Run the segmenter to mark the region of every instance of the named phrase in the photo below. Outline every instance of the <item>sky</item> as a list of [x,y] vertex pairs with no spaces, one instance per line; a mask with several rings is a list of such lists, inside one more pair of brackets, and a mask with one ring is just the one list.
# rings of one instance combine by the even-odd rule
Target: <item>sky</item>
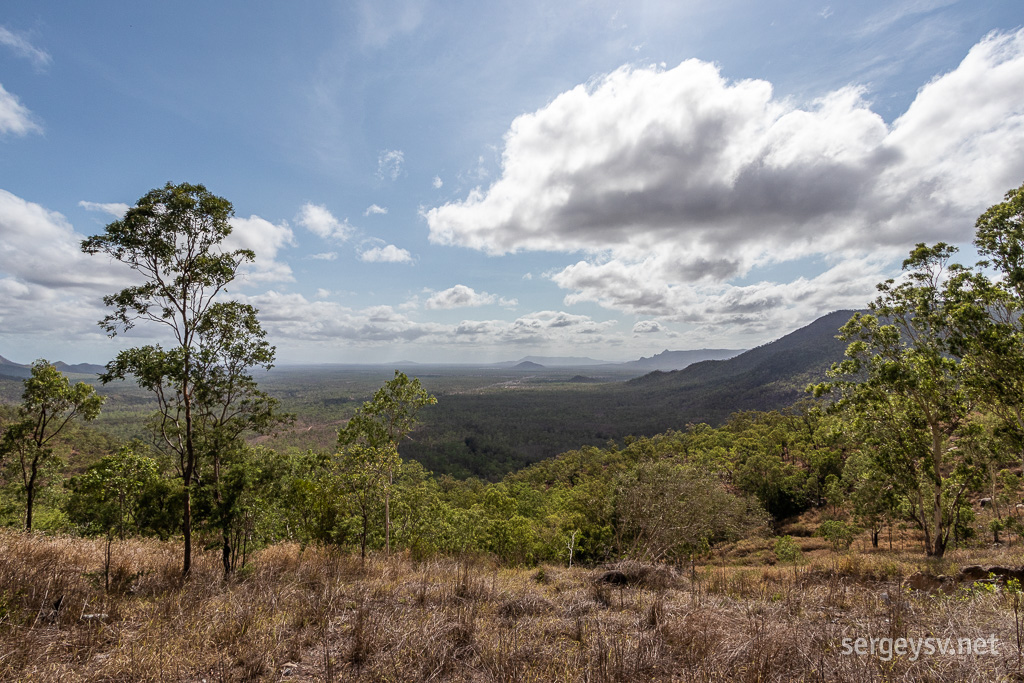
[[159,330],[141,325],[111,340],[96,323],[106,314],[102,299],[132,281],[123,266],[80,251],[80,241],[101,231],[150,190],[168,183],[200,183],[235,206],[229,246],[254,249],[257,258],[229,287],[229,296],[255,306],[281,363],[486,362],[541,355],[624,361],[670,349],[748,348],[771,341],[834,310],[864,307],[917,242],[954,242],[968,264],[975,218],[1024,181],[1024,11],[1019,0],[868,0],[837,2],[743,0],[615,1],[310,0],[290,3],[9,0],[0,7],[0,355],[23,364],[38,359],[104,363],[128,346],[163,341]]

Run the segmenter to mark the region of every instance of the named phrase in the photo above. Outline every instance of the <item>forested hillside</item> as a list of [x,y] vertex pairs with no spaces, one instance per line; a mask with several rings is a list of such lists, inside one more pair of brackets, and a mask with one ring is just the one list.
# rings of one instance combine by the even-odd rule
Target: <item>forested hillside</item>
[[654,372],[626,382],[611,382],[588,386],[524,386],[515,390],[479,392],[441,396],[438,404],[423,412],[423,425],[412,441],[403,445],[402,454],[437,472],[493,478],[581,445],[600,445],[629,436],[652,436],[670,429],[683,429],[690,424],[722,424],[734,412],[752,410],[767,411],[783,409],[805,397],[807,385],[823,381],[830,365],[841,358],[846,344],[837,338],[839,328],[850,318],[854,311],[837,311],[777,340],[727,360],[706,360],[674,372]]

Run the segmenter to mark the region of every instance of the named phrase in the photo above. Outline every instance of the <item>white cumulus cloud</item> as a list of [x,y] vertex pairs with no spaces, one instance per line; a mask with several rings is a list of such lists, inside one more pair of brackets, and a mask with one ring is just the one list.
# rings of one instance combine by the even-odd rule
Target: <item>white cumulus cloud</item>
[[406,263],[410,263],[413,259],[411,255],[407,250],[391,245],[387,245],[382,247],[373,247],[361,252],[360,259],[365,262]]
[[[691,59],[674,67],[626,67],[560,95],[543,108],[515,119],[505,137],[500,177],[488,187],[425,212],[432,243],[473,248],[495,255],[534,250],[581,254],[580,260],[548,276],[569,292],[565,303],[595,302],[614,310],[700,324],[728,320],[749,330],[775,316],[814,315],[870,300],[876,279],[917,241],[969,241],[976,216],[1024,178],[1024,32],[991,35],[975,46],[957,68],[926,83],[905,114],[889,125],[873,109],[862,88],[849,85],[804,105],[774,96],[771,84],[760,80],[728,81],[713,64]],[[827,261],[825,273],[784,283],[729,284],[757,269],[799,259]]]
[[432,293],[424,304],[427,309],[449,309],[490,305],[496,303],[505,307],[514,307],[518,302],[514,299],[506,299],[484,292],[478,292],[466,285],[458,284],[448,289]]
[[124,265],[105,258],[84,254],[79,244],[87,236],[77,232],[64,216],[0,189],[0,330],[0,334],[30,334],[74,338],[100,335],[96,322],[106,314],[101,297],[114,292],[137,280]]
[[341,242],[348,240],[356,230],[345,220],[340,222],[325,206],[307,203],[301,208],[295,220],[300,225],[321,238]]
[[251,249],[255,254],[255,261],[241,266],[239,273],[239,280],[244,283],[294,281],[292,271],[286,263],[278,261],[278,254],[281,249],[295,244],[293,232],[287,223],[276,224],[253,214],[248,218],[235,217],[231,219],[232,232],[224,242],[224,247],[229,250],[240,249]]

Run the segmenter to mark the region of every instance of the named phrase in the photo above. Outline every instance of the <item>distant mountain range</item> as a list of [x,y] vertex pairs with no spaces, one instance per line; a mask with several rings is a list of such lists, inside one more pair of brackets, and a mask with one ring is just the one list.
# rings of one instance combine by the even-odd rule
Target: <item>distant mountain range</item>
[[612,367],[637,370],[644,372],[659,370],[666,371],[682,369],[694,363],[706,360],[724,360],[741,354],[744,350],[714,349],[699,349],[695,350],[665,351],[649,358],[643,357],[635,361],[615,362],[598,360],[587,357],[567,357],[527,356],[515,361],[506,361],[492,364],[492,367],[522,369],[560,368],[571,367]]
[[660,370],[665,371],[681,370],[695,363],[710,360],[727,360],[745,352],[744,350],[718,349],[698,349],[700,350],[665,351],[649,358],[643,357],[638,360],[621,364],[621,366],[650,371]]
[[[0,356],[0,376],[22,379],[31,376],[31,364],[19,364]],[[105,366],[85,363],[73,364],[68,364],[62,361],[58,361],[52,364],[62,372],[68,374],[98,374],[105,371]]]
[[628,381],[626,385],[641,390],[653,401],[663,400],[692,420],[718,422],[734,412],[744,410],[770,410],[785,407],[806,395],[804,390],[808,384],[823,381],[831,364],[842,360],[847,344],[837,338],[839,328],[848,321],[855,311],[842,309],[822,317],[810,324],[778,339],[726,360],[712,360],[695,363],[682,370],[670,372],[654,372]]

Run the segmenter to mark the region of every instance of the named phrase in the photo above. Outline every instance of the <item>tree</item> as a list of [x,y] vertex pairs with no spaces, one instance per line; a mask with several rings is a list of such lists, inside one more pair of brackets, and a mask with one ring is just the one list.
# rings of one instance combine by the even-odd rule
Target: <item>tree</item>
[[841,395],[837,405],[848,409],[856,427],[874,448],[873,463],[885,474],[892,488],[904,497],[909,515],[924,532],[927,555],[943,556],[968,493],[977,482],[976,466],[964,453],[954,448],[952,439],[966,426],[973,404],[966,386],[965,364],[957,352],[950,323],[952,296],[947,286],[947,273],[962,273],[962,267],[948,265],[955,247],[940,243],[931,248],[919,243],[902,265],[907,277],[900,284],[891,279],[877,286],[881,294],[869,307],[870,314],[856,313],[841,330],[841,337],[851,342],[846,351],[846,358],[829,372],[833,380],[814,387],[817,396],[834,391]]
[[[1024,459],[1024,317],[1024,185],[1006,193],[1004,202],[992,206],[977,219],[974,245],[985,260],[979,262],[979,271],[964,271],[956,275],[949,289],[956,294],[956,306],[951,309],[951,321],[956,333],[956,352],[965,357],[970,388],[999,421],[1002,435],[1011,441],[1020,459]],[[996,277],[990,280],[981,269],[994,269]]]
[[265,339],[265,333],[258,322],[256,308],[233,301],[213,305],[199,325],[199,347],[194,359],[197,448],[210,468],[210,481],[217,525],[221,533],[222,561],[226,577],[233,570],[237,554],[232,545],[232,530],[236,515],[242,511],[234,506],[240,499],[234,495],[226,496],[224,489],[224,467],[230,459],[237,461],[244,459],[245,445],[241,437],[245,432],[266,433],[287,417],[278,411],[278,401],[260,390],[249,372],[252,367],[271,368],[274,360],[274,349]]
[[335,465],[336,481],[339,487],[352,503],[359,517],[360,525],[359,531],[361,559],[365,561],[370,519],[377,507],[378,498],[382,490],[389,500],[393,475],[400,466],[400,459],[396,450],[389,444],[377,447],[359,443],[353,443],[343,447]]
[[32,530],[35,500],[44,470],[54,457],[54,440],[71,421],[77,417],[87,421],[95,420],[105,399],[96,393],[95,388],[83,382],[74,385],[53,365],[42,359],[33,363],[30,376],[24,380],[25,387],[17,419],[7,426],[0,441],[0,455],[13,454],[17,462],[21,486],[26,498],[25,517],[25,529]]
[[[204,447],[210,447],[209,417],[217,408],[248,410],[246,401],[222,390],[235,378],[248,378],[247,371],[253,364],[270,366],[274,348],[261,345],[262,335],[253,309],[242,311],[237,304],[217,300],[243,263],[255,260],[252,250],[225,250],[223,243],[231,232],[232,204],[199,185],[169,183],[148,193],[126,212],[124,218],[107,225],[103,233],[84,240],[81,249],[90,254],[104,253],[135,271],[144,281],[103,298],[105,304],[114,310],[99,323],[112,336],[132,328],[139,320],[163,326],[174,343],[168,351],[155,344],[122,351],[102,375],[103,383],[133,377],[139,385],[153,392],[159,405],[154,429],[163,447],[175,456],[183,490],[182,529],[184,540],[183,575],[187,577],[191,569],[193,487],[197,482]],[[232,332],[240,337],[226,340],[223,326],[235,313],[247,318],[247,325]],[[258,357],[235,353],[233,345],[260,349]],[[216,357],[224,352],[231,360]]]
[[869,531],[873,548],[879,547],[879,536],[884,525],[891,522],[893,516],[898,508],[898,499],[891,484],[887,484],[884,473],[875,467],[870,454],[862,451],[856,451],[846,461],[843,473],[844,485],[850,489],[849,499],[852,505],[853,513],[858,523]]
[[667,457],[640,463],[635,469],[622,477],[617,495],[618,528],[616,532],[620,550],[623,555],[654,561],[669,559],[679,560],[699,554],[718,542],[734,539],[767,521],[767,517],[757,502],[730,493],[719,476],[691,465],[680,464]]
[[157,480],[159,475],[156,461],[149,457],[138,453],[131,447],[123,447],[117,453],[106,456],[86,470],[84,474],[72,480],[71,487],[73,491],[67,507],[69,517],[87,531],[103,533],[106,537],[104,576],[106,590],[110,589],[110,571],[114,537],[124,540],[126,532],[140,530],[140,512],[143,497],[150,486]]
[[[419,379],[410,380],[405,374],[396,370],[394,378],[386,383],[376,392],[370,401],[365,402],[339,433],[339,447],[343,449],[358,442],[376,452],[371,455],[360,452],[355,453],[359,462],[377,463],[369,466],[378,468],[382,476],[364,478],[360,475],[362,481],[379,489],[384,498],[385,536],[386,552],[390,554],[391,523],[390,508],[391,489],[401,461],[397,454],[400,443],[409,436],[417,421],[417,415],[423,406],[436,404],[437,399],[422,388]],[[356,471],[362,471],[366,468],[361,465]]]

